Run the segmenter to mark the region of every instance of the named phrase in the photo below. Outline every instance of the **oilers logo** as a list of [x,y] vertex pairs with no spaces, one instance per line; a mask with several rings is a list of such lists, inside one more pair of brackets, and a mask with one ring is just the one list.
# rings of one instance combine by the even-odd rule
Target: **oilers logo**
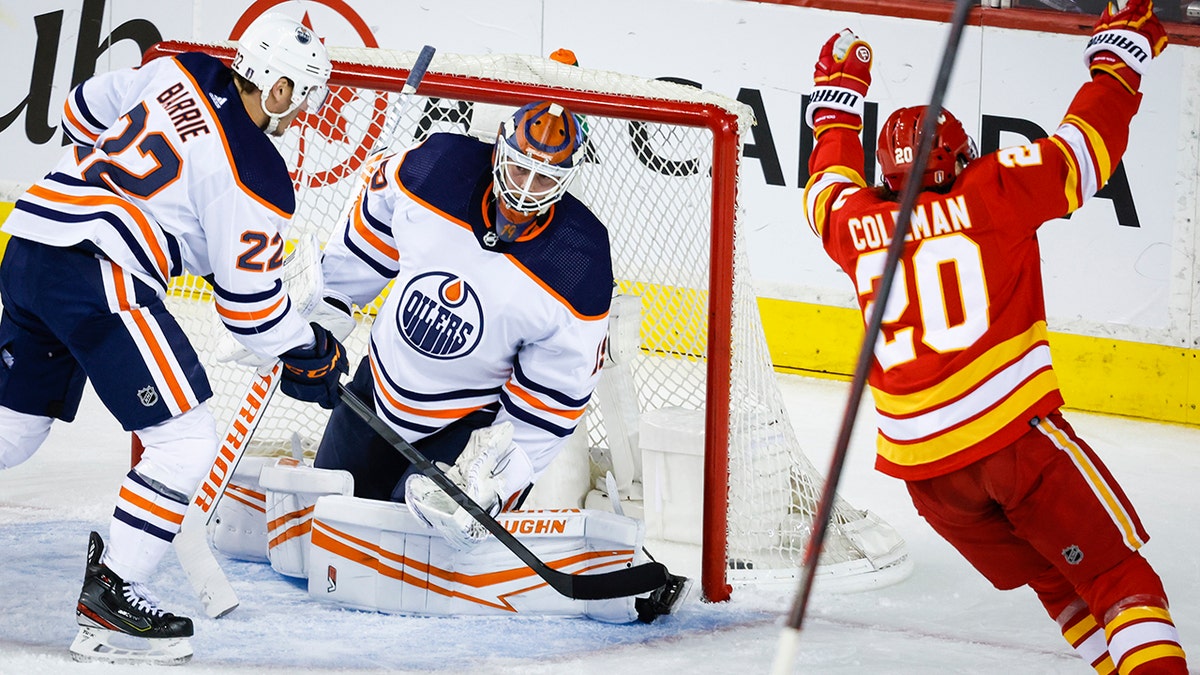
[[412,279],[404,289],[396,317],[398,332],[412,348],[432,358],[445,360],[458,358],[470,353],[479,344],[483,323],[482,307],[476,291],[460,277],[446,272],[428,272]]

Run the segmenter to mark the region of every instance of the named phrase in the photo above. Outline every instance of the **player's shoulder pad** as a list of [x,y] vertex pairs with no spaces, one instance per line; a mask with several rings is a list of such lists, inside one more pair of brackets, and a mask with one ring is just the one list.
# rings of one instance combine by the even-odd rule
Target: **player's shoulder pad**
[[396,175],[401,187],[407,192],[442,212],[464,221],[469,220],[466,216],[472,212],[474,191],[482,176],[490,175],[491,167],[492,146],[480,140],[454,133],[434,133],[405,154]]
[[555,206],[551,221],[543,232],[531,240],[512,247],[509,251],[521,264],[568,303],[579,315],[591,317],[601,316],[608,312],[611,302],[613,275],[609,237],[606,227],[586,206],[568,192]]
[[265,133],[256,126],[241,103],[240,96],[232,79],[232,71],[219,60],[206,54],[190,52],[177,55],[175,59],[197,84],[205,96],[208,105],[220,126],[227,156],[231,158],[237,180],[243,188],[287,214],[295,212],[295,194],[287,166],[278,150]]

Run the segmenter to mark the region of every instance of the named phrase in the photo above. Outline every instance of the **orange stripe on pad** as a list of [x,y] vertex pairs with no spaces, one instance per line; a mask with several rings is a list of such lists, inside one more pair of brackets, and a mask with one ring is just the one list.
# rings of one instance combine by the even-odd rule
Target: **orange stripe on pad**
[[246,498],[243,494],[238,493],[231,490],[232,486],[226,488],[225,497],[248,507],[252,510],[261,513],[265,513],[265,508],[261,502],[255,502],[254,500]]
[[[517,612],[504,598],[527,592],[545,586],[544,581],[506,593],[498,595],[495,602],[432,584],[429,579],[406,572],[405,568],[465,586],[478,589],[536,576],[533,570],[525,566],[478,575],[466,575],[449,571],[384,550],[378,546],[331,527],[326,522],[316,521],[312,530],[313,545],[375,570],[382,575],[444,596],[460,598],[467,601],[505,611]],[[562,568],[590,560],[597,562],[581,572],[616,564],[612,560],[600,561],[600,559],[621,556],[632,559],[633,550],[611,550],[586,552],[546,563],[553,568]],[[334,538],[330,533],[370,552],[366,553]]]

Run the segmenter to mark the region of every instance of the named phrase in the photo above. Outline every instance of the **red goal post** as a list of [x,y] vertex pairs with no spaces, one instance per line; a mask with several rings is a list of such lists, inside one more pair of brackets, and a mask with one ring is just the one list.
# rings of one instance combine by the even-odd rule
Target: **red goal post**
[[[568,66],[547,59],[518,55],[469,56],[437,53],[392,147],[399,149],[433,131],[476,132],[479,118],[538,99],[554,99],[587,118],[594,157],[577,193],[609,227],[619,292],[641,298],[641,319],[632,377],[637,390],[634,417],[659,409],[693,411],[702,416],[701,583],[706,599],[727,600],[733,579],[790,579],[796,570],[821,479],[802,452],[776,389],[738,228],[738,179],[743,138],[754,121],[748,106],[717,94],[673,83]],[[315,229],[323,243],[345,211],[344,206],[383,123],[389,99],[400,89],[417,52],[333,47],[332,101],[319,116],[306,113],[280,144],[299,191],[294,229]],[[851,586],[871,586],[904,576],[910,566],[903,542],[887,525],[870,514],[839,503],[822,567]],[[196,328],[186,317],[180,319],[202,353],[214,387],[213,411],[223,425],[224,399],[239,400],[247,370],[206,360],[220,341],[206,316]],[[279,437],[293,436],[309,453],[319,440],[324,419],[309,406],[298,410],[277,396],[255,440],[269,441],[272,415],[281,417]],[[144,59],[202,50],[228,62],[235,52],[230,46],[164,41],[147,52]],[[616,413],[591,405],[584,424],[590,446],[611,449],[609,418]],[[172,285],[171,296],[193,304],[206,293],[195,279]],[[372,311],[360,311],[360,321],[370,323]],[[221,382],[233,381],[232,396]],[[364,341],[366,328],[354,331]]]

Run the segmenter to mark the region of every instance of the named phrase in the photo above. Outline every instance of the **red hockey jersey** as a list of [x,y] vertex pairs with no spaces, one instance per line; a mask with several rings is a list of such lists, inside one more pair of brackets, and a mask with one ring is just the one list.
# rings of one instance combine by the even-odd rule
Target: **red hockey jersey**
[[[911,227],[888,301],[869,379],[878,415],[877,470],[899,478],[916,481],[954,471],[1006,446],[1063,403],[1051,364],[1036,231],[1042,223],[1074,211],[1109,180],[1127,145],[1129,124],[1140,103],[1140,94],[1131,94],[1111,77],[1102,74],[1081,87],[1054,135],[1022,146],[999,150],[969,163],[948,192],[922,191],[912,214]],[[834,127],[821,135],[810,159],[811,178],[804,193],[807,223],[821,237],[825,250],[853,281],[864,318],[869,316],[900,205],[867,186],[860,172],[865,154],[856,132]]]

